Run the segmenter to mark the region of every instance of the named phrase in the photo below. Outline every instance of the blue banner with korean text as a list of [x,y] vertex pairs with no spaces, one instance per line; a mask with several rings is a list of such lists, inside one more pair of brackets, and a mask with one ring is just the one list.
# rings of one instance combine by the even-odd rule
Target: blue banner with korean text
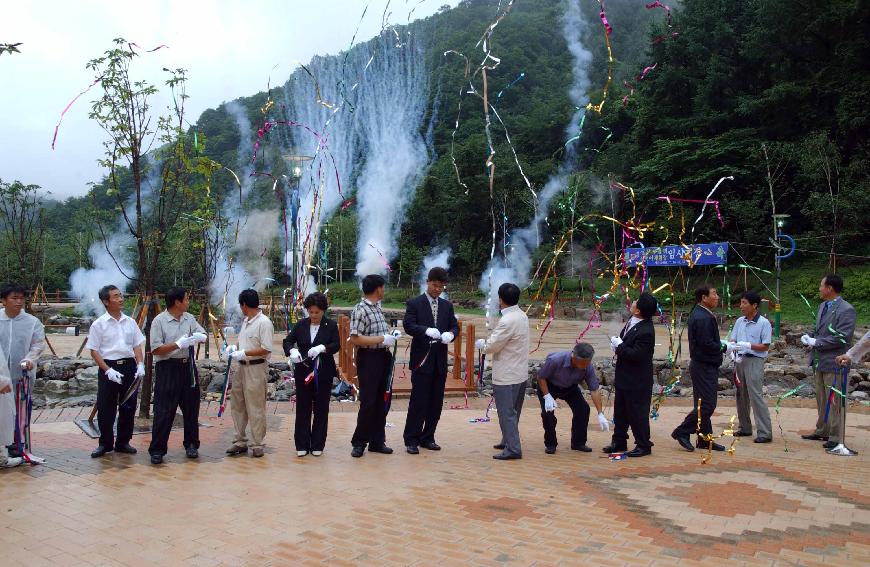
[[727,263],[728,242],[690,245],[672,245],[661,247],[635,248],[624,248],[624,263],[626,267],[635,267],[639,266],[656,267],[708,265],[723,265]]

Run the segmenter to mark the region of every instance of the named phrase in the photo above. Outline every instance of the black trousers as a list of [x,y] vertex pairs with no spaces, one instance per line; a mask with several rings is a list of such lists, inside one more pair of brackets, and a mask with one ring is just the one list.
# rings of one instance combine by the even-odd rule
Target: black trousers
[[122,383],[118,384],[108,379],[102,370],[98,370],[97,415],[98,424],[100,431],[99,444],[109,450],[113,450],[115,446],[114,429],[116,412],[118,416],[117,439],[117,445],[123,445],[128,444],[132,437],[134,421],[138,394],[134,395],[122,405],[119,404],[134,381],[136,369],[136,363],[134,357],[116,360],[103,360],[109,366],[122,374]]
[[[580,387],[576,385],[565,388],[554,385],[547,381],[548,392],[555,398],[564,400],[572,410],[571,447],[585,446],[587,439],[587,430],[590,411],[590,407],[584,398]],[[554,447],[558,446],[556,432],[557,419],[554,412],[545,412],[543,394],[538,388],[538,395],[541,406],[541,414],[544,431],[545,447]]]
[[615,451],[627,451],[628,430],[630,426],[636,446],[645,449],[650,449],[653,445],[650,439],[650,428],[649,417],[651,401],[651,391],[643,388],[638,388],[627,389],[616,387],[615,392],[613,417],[614,427],[611,444]]
[[435,441],[435,432],[442,413],[446,380],[446,371],[440,375],[420,371],[412,373],[411,379],[412,385],[404,434],[405,445],[416,445],[432,443]]
[[717,401],[719,366],[705,363],[697,362],[693,360],[690,364],[689,368],[693,386],[693,397],[694,405],[684,420],[673,432],[679,436],[689,436],[698,430],[698,400],[701,399],[701,433],[708,434],[712,433],[711,417],[717,405]]
[[385,443],[385,434],[386,412],[384,396],[391,367],[391,355],[387,349],[373,348],[359,348],[357,352],[356,362],[358,375],[360,408],[358,414],[356,429],[352,437],[352,446],[382,447]]
[[167,444],[177,410],[180,406],[183,415],[184,431],[183,445],[186,449],[190,447],[199,448],[200,443],[199,439],[198,420],[200,401],[200,390],[198,379],[192,377],[188,359],[169,359],[155,363],[154,411],[151,443],[148,450],[149,454],[164,456],[167,451]]
[[318,375],[317,386],[313,379],[306,385],[305,380],[309,373],[305,367],[298,365],[294,369],[294,374],[296,389],[296,411],[294,440],[297,451],[322,451],[325,446],[327,434],[329,405],[334,375]]

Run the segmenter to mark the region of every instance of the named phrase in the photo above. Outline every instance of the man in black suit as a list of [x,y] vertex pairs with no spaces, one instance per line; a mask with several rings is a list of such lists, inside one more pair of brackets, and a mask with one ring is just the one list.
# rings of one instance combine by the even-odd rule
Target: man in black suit
[[[643,293],[632,305],[632,316],[618,337],[611,337],[611,344],[616,356],[615,374],[614,431],[611,444],[602,450],[606,453],[626,452],[627,457],[641,457],[651,454],[651,448],[649,416],[653,381],[653,357],[655,341],[654,325],[651,318],[656,313],[658,305],[657,300],[649,293]],[[628,430],[630,426],[635,440],[635,448],[627,452]]]
[[442,410],[447,371],[447,345],[453,341],[459,330],[452,304],[439,296],[446,287],[448,277],[445,268],[435,267],[428,272],[426,292],[408,301],[403,322],[404,331],[412,337],[410,359],[412,386],[404,435],[407,452],[411,454],[419,454],[419,446],[436,451],[441,449],[435,441],[434,435]]
[[[695,290],[696,304],[691,313],[687,322],[690,359],[689,369],[693,387],[693,406],[682,423],[670,435],[687,451],[695,450],[688,437],[698,430],[698,401],[701,400],[700,417],[700,434],[708,435],[712,433],[711,417],[717,405],[718,377],[724,353],[737,348],[733,343],[726,343],[720,339],[718,324],[712,310],[718,306],[719,297],[716,289],[708,284],[703,284]],[[712,449],[718,451],[724,451],[726,447],[713,442]],[[700,448],[706,447],[699,436],[696,446]]]

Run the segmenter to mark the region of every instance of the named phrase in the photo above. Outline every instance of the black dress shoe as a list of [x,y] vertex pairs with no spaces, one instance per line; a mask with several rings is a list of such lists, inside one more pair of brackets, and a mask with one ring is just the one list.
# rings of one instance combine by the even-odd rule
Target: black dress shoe
[[676,432],[672,432],[671,437],[677,441],[679,445],[685,449],[686,451],[693,452],[694,448],[691,443],[688,436],[680,435]]
[[613,445],[609,445],[602,448],[602,452],[610,454],[615,453],[621,453],[627,451],[627,447],[616,447]]
[[827,441],[829,437],[815,434],[816,433],[813,433],[809,434],[801,435],[802,439],[808,440]]
[[150,461],[152,465],[158,465],[163,463],[163,456],[161,455],[155,454],[150,456]]
[[358,458],[363,456],[365,450],[365,446],[354,446],[352,451],[351,456],[355,458]]
[[436,442],[432,441],[433,442],[426,443],[422,443],[420,446],[429,450],[435,451],[439,451],[442,449],[441,448]]
[[[723,445],[713,442],[712,445],[712,451],[724,451],[727,449]],[[696,448],[704,450],[708,449],[710,446],[710,442],[699,442],[696,444]]]
[[556,452],[556,447],[554,446],[545,446],[545,453],[548,454],[555,454]]
[[188,447],[185,452],[186,452],[186,457],[190,459],[194,459],[198,458],[198,449],[195,447]]
[[93,458],[97,458],[101,457],[107,453],[112,451],[113,450],[104,446],[100,445],[91,453],[91,457]]
[[586,445],[582,445],[578,446],[571,446],[571,449],[574,450],[584,452],[592,452],[592,449]]
[[502,453],[491,456],[493,459],[500,460],[518,460],[522,458],[522,455],[514,454],[509,454]]
[[837,446],[838,444],[837,442],[833,441],[828,441],[824,443],[823,442],[822,447],[825,449],[831,449]]
[[761,437],[760,436],[755,438],[753,442],[756,443],[771,443],[773,439],[769,438]]
[[244,447],[233,444],[230,448],[226,450],[226,455],[234,456],[242,454],[247,453],[248,449],[246,445]]
[[636,447],[631,450],[626,452],[625,455],[628,457],[641,457],[646,456],[651,454],[651,449],[647,448]]
[[413,445],[407,445],[406,448],[407,453],[414,455],[419,454],[419,450],[417,446]]
[[115,447],[115,451],[119,453],[130,454],[137,454],[137,449],[133,447],[128,443]]
[[385,454],[393,454],[393,449],[385,445],[377,447],[373,447],[369,446],[368,450],[371,452]]
[[493,445],[493,449],[499,450],[503,450],[505,449],[505,445],[501,443]]
[[748,432],[738,431],[733,434],[734,437],[747,437],[752,435],[751,432]]

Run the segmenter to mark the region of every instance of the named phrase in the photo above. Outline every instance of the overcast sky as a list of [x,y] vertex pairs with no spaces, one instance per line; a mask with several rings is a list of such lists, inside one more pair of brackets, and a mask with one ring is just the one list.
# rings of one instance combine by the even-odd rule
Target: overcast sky
[[[387,0],[261,0],[255,3],[226,0],[99,1],[95,0],[22,2],[8,0],[0,11],[0,43],[21,43],[20,53],[0,55],[0,179],[7,182],[14,180],[40,185],[59,199],[88,192],[88,182],[97,181],[104,173],[95,161],[102,156],[104,133],[86,117],[97,87],[77,101],[63,119],[55,151],[50,150],[53,131],[63,108],[95,78],[84,66],[112,46],[112,39],[120,36],[148,50],[163,43],[170,47],[144,56],[139,61],[143,79],[162,85],[163,67],[188,69],[189,119],[193,123],[203,110],[265,89],[271,72],[272,84],[283,84],[298,63],[307,63],[314,54],[334,54],[350,45],[355,29],[360,25],[357,43],[375,36],[379,32]],[[392,0],[389,4],[389,23],[400,24],[430,15],[444,4],[455,6],[459,0]]]

